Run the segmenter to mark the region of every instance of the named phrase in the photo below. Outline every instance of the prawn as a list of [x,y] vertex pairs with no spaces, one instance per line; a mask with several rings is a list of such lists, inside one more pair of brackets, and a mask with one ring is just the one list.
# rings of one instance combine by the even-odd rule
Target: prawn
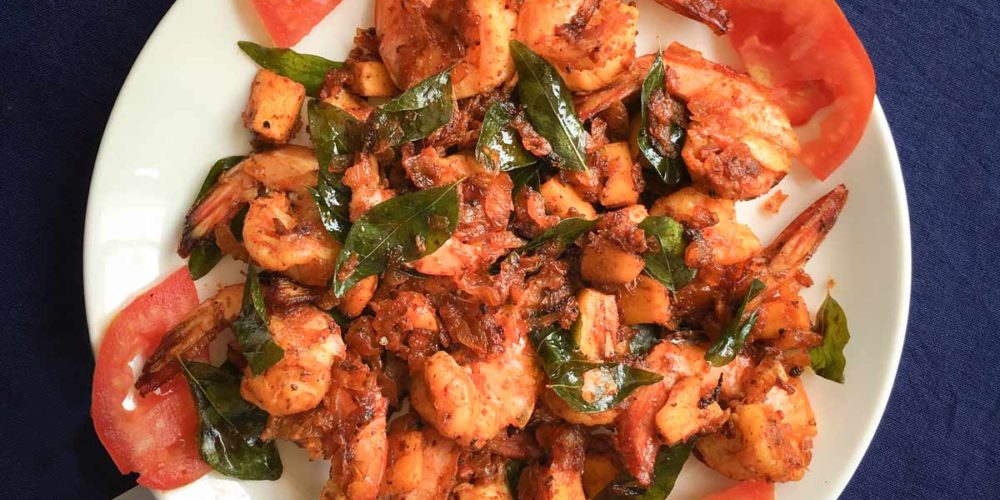
[[583,486],[583,474],[586,437],[578,427],[544,425],[540,427],[536,433],[539,442],[552,451],[550,464],[546,466],[536,464],[528,467],[522,472],[518,486],[518,498],[545,500],[582,500],[586,498]]
[[618,81],[629,70],[635,57],[635,39],[637,32],[638,9],[632,4],[619,0],[523,0],[517,21],[516,38],[553,65],[571,89],[578,92],[588,92],[603,88]]
[[401,89],[409,89],[424,79],[453,65],[452,78],[456,98],[460,99],[493,90],[514,75],[514,68],[509,46],[518,16],[514,0],[375,0],[375,23],[379,53],[395,84]]
[[655,0],[660,4],[678,13],[708,26],[718,35],[724,35],[731,27],[731,21],[727,10],[714,0]]
[[222,174],[212,189],[196,202],[187,215],[177,253],[186,258],[196,244],[210,237],[217,226],[228,223],[243,207],[258,196],[264,188],[283,191],[302,192],[307,188],[316,184],[319,166],[312,149],[295,145],[285,145],[252,154],[232,168]]
[[462,351],[454,355],[441,350],[425,360],[424,370],[413,378],[411,390],[411,403],[419,415],[432,424],[443,435],[454,440],[463,446],[481,447],[510,424],[523,429],[532,413],[543,378],[539,363],[527,338],[526,325],[513,306],[506,306],[497,314],[504,335],[503,350],[491,356],[477,357]]
[[157,348],[144,364],[142,372],[135,385],[141,396],[145,395],[155,390],[180,372],[180,366],[176,360],[205,347],[218,333],[227,328],[235,320],[241,309],[243,290],[243,284],[227,286],[214,296],[206,300],[193,310],[179,323],[166,333]]
[[317,208],[312,198],[308,196],[289,195],[281,191],[276,191],[251,201],[243,229],[243,244],[250,258],[264,269],[284,272],[293,279],[307,285],[322,286],[332,277],[335,262],[341,246],[323,228]]
[[776,482],[795,481],[801,479],[811,459],[812,440],[817,431],[815,417],[800,378],[792,378],[786,382],[772,387],[761,402],[736,406],[729,420],[727,431],[705,435],[698,440],[695,446],[696,455],[708,466],[733,479],[740,481],[758,479]]
[[662,55],[667,69],[666,87],[670,93],[685,102],[690,113],[690,122],[685,143],[681,153],[696,187],[721,197],[738,200],[752,199],[768,191],[784,177],[790,168],[792,159],[800,153],[799,144],[786,114],[770,97],[767,89],[752,81],[750,77],[703,58],[701,53],[674,42]]
[[269,329],[274,342],[284,350],[284,357],[262,373],[254,375],[247,366],[241,385],[241,394],[245,399],[274,416],[282,416],[310,410],[318,406],[327,393],[331,383],[331,366],[345,356],[345,348],[339,327],[328,314],[311,305],[298,305],[281,310],[269,311]]

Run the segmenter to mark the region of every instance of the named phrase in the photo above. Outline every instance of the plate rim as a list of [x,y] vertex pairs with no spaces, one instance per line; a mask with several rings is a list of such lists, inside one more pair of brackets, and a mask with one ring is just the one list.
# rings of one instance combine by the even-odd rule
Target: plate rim
[[[876,400],[873,407],[876,418],[869,419],[862,433],[864,445],[855,449],[837,477],[830,477],[831,492],[836,491],[834,498],[841,496],[870,448],[882,420],[895,384],[905,342],[910,312],[912,288],[912,237],[908,199],[897,147],[886,115],[877,94],[874,100],[868,125],[874,124],[884,137],[888,155],[892,193],[899,217],[897,231],[901,247],[899,277],[901,294],[899,298],[899,308],[894,322],[896,326],[891,337],[891,366],[887,366],[887,375],[879,383]],[[109,153],[106,146],[108,137],[117,133],[120,127],[118,123],[122,110],[121,97],[131,89],[138,73],[148,63],[147,48],[163,34],[163,26],[180,10],[177,6],[185,2],[181,0],[172,4],[157,23],[135,58],[115,98],[114,104],[105,124],[97,154],[94,161],[88,191],[84,225],[83,249],[81,261],[86,322],[91,349],[96,359],[100,339],[103,335],[102,325],[98,323],[100,317],[108,313],[98,311],[90,298],[95,284],[87,265],[94,252],[96,235],[92,221],[96,218],[93,200],[99,187],[95,180]],[[150,490],[157,499],[167,499],[169,492]],[[129,299],[115,309],[120,309]]]

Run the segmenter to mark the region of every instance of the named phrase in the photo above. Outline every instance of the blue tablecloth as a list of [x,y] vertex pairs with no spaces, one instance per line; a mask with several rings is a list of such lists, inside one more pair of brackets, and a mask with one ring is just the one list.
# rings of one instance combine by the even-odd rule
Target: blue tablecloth
[[[899,149],[910,203],[914,257],[913,301],[904,354],[889,406],[876,437],[844,495],[849,498],[1000,498],[1000,261],[1000,167],[1000,4],[971,0],[841,0],[844,9],[871,53],[879,80],[879,92]],[[171,2],[166,0],[83,2],[83,0],[0,2],[0,312],[0,482],[4,498],[110,498],[133,486],[133,478],[120,476],[95,437],[88,414],[93,361],[87,339],[82,293],[81,254],[84,211],[91,170],[104,126],[119,89],[137,53]]]

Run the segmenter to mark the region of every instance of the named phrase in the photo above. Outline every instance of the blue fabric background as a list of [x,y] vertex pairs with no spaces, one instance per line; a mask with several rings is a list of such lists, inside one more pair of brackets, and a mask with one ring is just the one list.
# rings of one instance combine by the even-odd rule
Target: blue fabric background
[[[889,407],[869,451],[843,496],[847,498],[999,498],[1000,494],[1000,324],[998,236],[1000,232],[1000,118],[1000,4],[974,0],[840,0],[872,56],[879,81],[879,92],[899,149],[911,209],[914,258],[913,300],[905,349]],[[7,1],[0,5],[0,314],[0,496],[7,498],[110,498],[133,486],[133,478],[120,476],[94,436],[88,412],[93,361],[87,340],[81,278],[82,231],[89,178],[105,122],[133,60],[171,1]]]

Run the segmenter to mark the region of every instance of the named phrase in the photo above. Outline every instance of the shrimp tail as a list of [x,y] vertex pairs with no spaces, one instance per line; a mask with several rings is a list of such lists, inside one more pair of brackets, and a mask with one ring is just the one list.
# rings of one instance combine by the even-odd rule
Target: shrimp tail
[[214,297],[205,301],[194,310],[183,320],[166,334],[157,348],[144,364],[142,372],[135,385],[140,394],[145,395],[155,390],[173,378],[180,370],[180,366],[177,362],[178,357],[188,357],[193,353],[206,346],[218,333],[226,328],[234,321],[240,310],[243,290],[243,285],[233,285],[223,289]]
[[731,20],[728,12],[720,3],[715,0],[657,0],[658,3],[684,16],[704,24],[713,30],[716,35],[724,35],[731,27]]
[[765,283],[764,293],[759,294],[754,301],[758,303],[771,296],[786,282],[796,276],[796,272],[804,267],[834,226],[848,199],[848,190],[842,183],[816,201],[806,209],[783,230],[763,252],[762,256],[767,262],[766,267],[758,278]]
[[258,183],[252,178],[244,173],[241,167],[237,166],[223,175],[213,189],[195,203],[186,216],[181,238],[177,251],[181,257],[188,257],[196,245],[212,235],[216,225],[228,223],[240,210],[246,203],[256,195],[258,188]]

